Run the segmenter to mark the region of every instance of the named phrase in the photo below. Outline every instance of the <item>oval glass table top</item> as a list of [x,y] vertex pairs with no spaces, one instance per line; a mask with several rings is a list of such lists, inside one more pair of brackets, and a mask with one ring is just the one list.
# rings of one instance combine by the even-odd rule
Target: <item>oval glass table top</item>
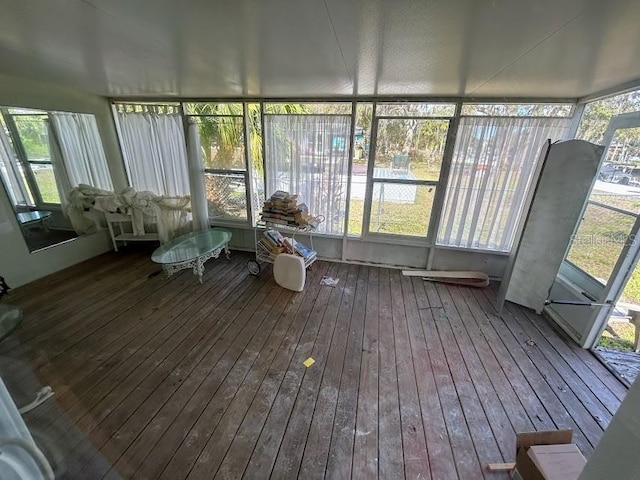
[[202,231],[189,233],[181,236],[155,250],[152,255],[151,260],[156,263],[163,264],[168,264],[184,262],[195,259],[217,249],[225,245],[231,238],[231,231],[224,229],[211,229]]
[[39,222],[50,218],[53,212],[44,210],[34,210],[36,211],[23,212],[17,213],[16,216],[21,225],[26,225],[32,223]]

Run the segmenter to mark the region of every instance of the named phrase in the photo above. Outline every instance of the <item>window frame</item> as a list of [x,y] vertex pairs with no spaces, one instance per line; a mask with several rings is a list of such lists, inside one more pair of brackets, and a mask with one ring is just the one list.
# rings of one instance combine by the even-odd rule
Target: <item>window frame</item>
[[[582,268],[567,258],[572,248],[572,243],[570,243],[565,253],[564,258],[559,270],[559,274],[567,278],[589,295],[597,299],[601,299],[607,296],[614,284],[620,283],[619,272],[631,245],[624,246],[609,276],[608,281],[604,284]],[[627,128],[637,128],[636,117],[640,115],[640,111],[621,113],[614,114],[609,120],[608,126],[603,135],[603,144],[607,147],[600,160],[598,168],[598,173],[605,162],[610,144],[617,130]],[[629,238],[638,238],[640,230],[640,214],[608,205],[591,199],[598,176],[596,173],[578,221],[574,227],[573,236],[577,235],[584,218],[585,213],[589,204],[635,218],[635,222],[629,234]],[[574,138],[580,130],[581,117],[575,124]],[[584,114],[585,103],[580,113]],[[628,117],[632,123],[628,124]],[[596,103],[596,100],[588,103]]]
[[62,209],[61,202],[45,202],[42,195],[33,170],[31,165],[49,165],[53,170],[53,162],[52,164],[49,150],[49,161],[38,160],[34,161],[30,160],[23,143],[22,137],[13,117],[41,117],[45,123],[49,121],[47,112],[36,110],[30,113],[26,111],[18,113],[11,113],[8,108],[2,108],[0,111],[12,142],[15,155],[23,170],[27,185],[34,203],[34,205],[29,205],[28,207],[39,209],[45,208],[52,209]]
[[249,225],[254,226],[253,201],[253,184],[250,152],[247,144],[249,139],[248,112],[248,106],[247,102],[231,102],[205,102],[218,104],[229,103],[242,103],[242,115],[236,115],[222,114],[218,115],[212,114],[191,114],[187,113],[186,104],[190,102],[181,102],[183,116],[187,122],[191,119],[196,120],[200,118],[229,118],[240,119],[242,124],[243,144],[244,170],[233,168],[226,169],[220,168],[212,168],[204,167],[203,172],[203,182],[206,178],[206,174],[230,176],[239,175],[243,176],[245,188],[246,218],[220,217],[211,217],[209,210],[207,201],[207,215],[210,225],[216,224],[221,225],[228,224],[233,226],[242,225]]
[[[354,150],[353,131],[351,135],[351,149],[348,160],[349,164],[347,189],[348,195],[344,223],[344,232],[340,235],[317,233],[318,236],[343,239],[342,259],[346,259],[347,244],[355,245],[359,242],[380,243],[429,248],[428,268],[431,264],[436,251],[444,250],[503,256],[508,256],[509,252],[502,252],[489,249],[437,244],[437,234],[442,218],[442,207],[445,200],[456,137],[464,105],[473,104],[528,104],[569,104],[573,106],[572,114],[566,114],[566,118],[572,118],[572,125],[567,138],[571,138],[572,129],[576,126],[583,107],[576,98],[487,97],[482,99],[466,96],[417,96],[413,97],[365,96],[325,97],[254,97],[185,97],[174,99],[163,97],[128,99],[110,98],[112,105],[133,103],[147,105],[157,103],[166,104],[172,102],[171,107],[181,109],[185,124],[191,114],[187,114],[185,108],[187,103],[238,103],[243,105],[245,124],[245,139],[248,139],[249,106],[255,104],[260,106],[259,121],[261,131],[264,135],[264,119],[267,114],[265,107],[271,104],[349,104],[351,108],[352,126],[355,132],[357,112],[360,105],[372,105],[373,109],[370,131],[369,151],[367,157],[367,166],[365,196],[362,215],[362,228],[359,234],[349,234],[349,222],[353,213],[351,207],[351,183],[354,160]],[[368,212],[363,211],[370,200],[373,182],[371,169],[377,132],[373,132],[376,107],[379,103],[383,104],[396,103],[417,103],[450,104],[456,106],[451,117],[445,117],[450,121],[439,179],[428,231],[425,237],[368,232],[370,221],[370,204]],[[249,217],[246,227],[251,228],[255,226],[257,213],[260,209],[261,204],[253,204],[259,200],[259,184],[266,184],[265,146],[263,141],[261,162],[263,169],[261,173],[254,171],[250,160],[246,162],[247,174],[252,179],[247,188]],[[224,220],[216,221],[217,225],[227,223],[232,227],[245,227],[244,221]],[[245,155],[251,160],[251,150],[245,143]],[[415,118],[426,119],[435,117],[424,115]],[[394,119],[401,117],[386,115]]]
[[[591,274],[568,258],[573,244],[570,244],[565,253],[565,257],[563,261],[571,269],[573,269],[586,278],[586,281],[576,279],[570,272],[570,270],[563,270],[561,266],[561,272],[572,278],[576,284],[584,284],[584,288],[588,293],[595,294],[599,294],[600,290],[604,290],[615,272],[615,262],[612,268],[612,272],[606,284],[604,284]],[[575,226],[573,236],[577,235],[585,214],[589,205],[591,205],[633,218],[633,223],[640,219],[640,213],[636,213],[615,207],[593,200],[589,198],[592,194],[592,190],[585,203],[579,220]],[[633,224],[628,235],[634,236]],[[594,287],[593,290],[589,290],[589,287]]]
[[[371,141],[367,169],[367,181],[363,214],[362,233],[360,238],[370,241],[383,242],[388,240],[409,245],[417,245],[429,247],[435,247],[437,234],[440,222],[442,205],[444,201],[448,181],[451,159],[458,125],[462,102],[456,102],[454,111],[451,117],[439,115],[435,116],[378,115],[378,104],[388,105],[395,102],[385,101],[374,101],[371,130]],[[439,120],[448,122],[447,130],[438,180],[402,179],[391,179],[379,178],[374,176],[379,124],[379,120]],[[376,184],[394,184],[424,186],[433,186],[436,190],[426,233],[422,236],[416,235],[394,234],[371,231],[371,212],[373,201],[373,193]],[[455,102],[448,102],[427,101],[418,103],[450,104]],[[433,248],[429,252],[430,260],[433,255]],[[398,100],[398,104],[406,103]],[[354,240],[359,237],[351,236]]]
[[[348,238],[348,226],[350,211],[351,183],[354,151],[354,138],[356,111],[356,101],[307,101],[285,100],[283,101],[265,101],[261,102],[261,118],[263,139],[262,143],[263,178],[265,189],[267,188],[268,182],[266,143],[264,135],[266,123],[265,118],[271,116],[310,116],[337,117],[348,119],[350,123],[348,136],[344,140],[349,142],[349,148],[344,150],[347,156],[346,192],[345,205],[342,221],[342,233],[314,232],[314,235],[320,235],[324,237],[343,239]],[[289,103],[296,103],[302,105],[325,104],[347,108],[348,107],[350,112],[340,113],[304,112],[305,111],[285,113],[270,111],[270,106],[276,104],[286,104]],[[322,216],[323,212],[311,212]]]

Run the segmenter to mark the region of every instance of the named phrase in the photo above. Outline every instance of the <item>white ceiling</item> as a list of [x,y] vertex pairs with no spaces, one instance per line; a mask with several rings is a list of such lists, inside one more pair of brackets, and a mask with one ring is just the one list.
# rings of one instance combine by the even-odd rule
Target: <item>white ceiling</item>
[[91,93],[112,96],[251,97],[312,97],[353,95],[540,97],[580,97],[640,79],[640,0],[190,0],[3,0],[0,9],[0,73],[59,84]]

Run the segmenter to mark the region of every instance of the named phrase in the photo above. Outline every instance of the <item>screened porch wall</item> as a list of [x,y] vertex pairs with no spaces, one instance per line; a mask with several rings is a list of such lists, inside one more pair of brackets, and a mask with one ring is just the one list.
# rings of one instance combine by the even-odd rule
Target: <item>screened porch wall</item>
[[[430,249],[425,246],[417,246],[394,244],[389,242],[371,241],[355,238],[349,238],[344,243],[342,238],[316,235],[313,241],[319,256],[328,260],[341,261],[398,267],[425,268],[429,259]],[[506,254],[476,251],[468,249],[456,249],[434,246],[431,268],[438,270],[477,270],[487,273],[493,280],[501,278],[508,259]],[[247,227],[227,226],[232,232],[233,236],[229,248],[246,251],[255,251],[253,228]],[[304,243],[306,238],[302,235],[297,238]]]
[[[469,131],[459,127],[461,118],[483,116],[487,119],[501,118],[501,125],[510,125],[503,117],[522,118],[516,124],[536,128],[546,118],[553,120],[559,117],[565,127],[570,123],[574,103],[556,101],[549,104],[562,106],[548,113],[536,107],[542,103],[514,104],[481,105],[471,112],[470,104],[459,100],[437,101],[432,99],[399,101],[395,99],[332,102],[281,99],[273,102],[254,100],[181,103],[184,116],[213,117],[218,122],[225,117],[242,115],[244,106],[245,130],[237,141],[233,172],[254,171],[243,183],[252,211],[244,211],[234,219],[232,215],[209,219],[212,225],[228,227],[235,233],[230,247],[249,251],[256,249],[252,220],[256,218],[260,204],[257,198],[273,193],[275,177],[287,184],[339,184],[341,201],[331,205],[331,228],[322,228],[314,238],[314,245],[320,257],[332,260],[402,267],[475,270],[484,271],[494,278],[501,278],[511,242],[453,241],[454,236],[438,234],[446,227],[441,223],[456,214],[456,224],[476,218],[472,208],[465,219],[452,210],[450,199],[457,195],[451,177],[458,180],[469,171],[480,170],[476,163],[456,173],[450,169],[454,158],[459,158],[456,135],[467,135]],[[322,152],[329,147],[331,157],[336,157],[336,145],[305,145],[305,162],[313,161],[321,181],[309,181],[309,167],[298,173],[291,169],[291,159],[280,165],[284,158],[293,158],[298,154],[282,148],[290,143],[284,142],[276,151],[271,144],[274,128],[266,128],[278,118],[277,129],[281,130],[292,121],[297,125],[313,124],[313,131],[326,129],[325,123],[341,117],[347,120],[352,115],[350,141],[341,143],[341,153],[348,161],[349,176],[335,159],[322,159]],[[429,125],[437,137],[432,150],[441,158],[430,161],[433,168],[396,166],[397,170],[405,169],[412,173],[399,177],[392,163],[408,152],[420,152],[422,131],[413,136],[414,141],[396,145],[403,155],[388,153],[391,143],[386,136],[394,125],[409,125],[413,123]],[[402,229],[402,214],[410,196],[415,201],[405,209],[421,215],[419,202],[426,195],[429,202],[423,209],[426,220],[403,230],[393,231],[394,220]],[[251,156],[257,152],[249,128],[259,128],[264,135],[260,160],[264,170],[259,176]],[[504,178],[501,173],[511,160],[498,160],[493,166],[487,154],[477,178],[494,168],[494,178]],[[313,105],[305,119],[300,110],[283,108],[284,103]],[[384,151],[375,149],[379,135],[378,122],[385,122]],[[360,107],[373,107],[367,126],[357,114]],[[330,165],[329,171],[340,172],[339,180],[327,178],[322,165]],[[537,161],[539,147],[530,146],[531,159],[519,163]],[[554,141],[568,138],[568,127],[553,132],[559,136]],[[315,214],[326,214],[310,192]],[[358,135],[367,138],[365,152],[357,142]],[[396,209],[380,217],[380,211],[389,205]],[[347,123],[338,132],[343,139],[349,130]],[[114,107],[135,102],[113,100]],[[549,129],[543,130],[538,137],[545,141]],[[378,198],[383,187],[385,191],[384,203]],[[388,222],[387,228],[380,228],[380,220]],[[247,153],[246,163],[242,165],[242,152]],[[355,230],[351,227],[354,221],[361,224]],[[291,138],[309,136],[299,132]],[[221,151],[211,143],[211,152]],[[502,148],[500,156],[513,149]],[[178,100],[165,104],[179,106]],[[361,204],[353,209],[355,198]],[[261,118],[255,113],[259,105]],[[517,218],[520,212],[516,212],[510,217]],[[530,122],[527,116],[536,118]]]

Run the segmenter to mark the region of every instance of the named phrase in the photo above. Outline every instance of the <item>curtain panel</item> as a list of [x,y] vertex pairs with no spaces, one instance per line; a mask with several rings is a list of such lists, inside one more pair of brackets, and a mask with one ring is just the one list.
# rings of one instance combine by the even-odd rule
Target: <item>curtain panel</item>
[[547,139],[560,140],[566,137],[571,120],[566,118],[479,117],[463,117],[460,122],[438,236],[438,244],[442,245],[493,250],[504,252],[510,251],[527,191],[530,185],[540,150]]
[[0,169],[2,169],[3,177],[6,181],[6,188],[10,198],[14,206],[22,206],[33,205],[33,200],[31,197],[18,160],[15,154],[2,124],[0,122]]
[[131,186],[137,191],[150,191],[157,195],[172,196],[180,196],[189,195],[190,191],[185,136],[181,114],[166,114],[143,112],[118,112],[116,115],[125,165]]
[[[48,135],[50,160],[53,169],[56,186],[62,209],[66,216],[68,212],[69,196],[73,187],[70,173],[67,168],[67,164],[72,162],[67,162],[63,156],[59,141],[51,119],[46,121]],[[79,235],[84,231],[78,230],[74,224],[74,228]],[[92,225],[85,221],[86,229]],[[80,185],[79,183],[74,186]]]
[[[60,154],[59,162],[53,161],[56,180],[60,174],[65,176],[63,183],[68,183],[71,188],[76,187],[81,184],[87,184],[105,190],[112,190],[113,186],[96,121],[93,115],[70,113],[50,112],[48,117],[54,132]],[[61,199],[68,194],[68,190],[59,192]]]
[[344,224],[347,195],[351,117],[346,115],[265,115],[264,127],[266,182],[266,197],[278,190],[282,190],[301,195],[311,215],[323,215],[326,221],[317,228],[320,233],[340,235],[344,232]]

